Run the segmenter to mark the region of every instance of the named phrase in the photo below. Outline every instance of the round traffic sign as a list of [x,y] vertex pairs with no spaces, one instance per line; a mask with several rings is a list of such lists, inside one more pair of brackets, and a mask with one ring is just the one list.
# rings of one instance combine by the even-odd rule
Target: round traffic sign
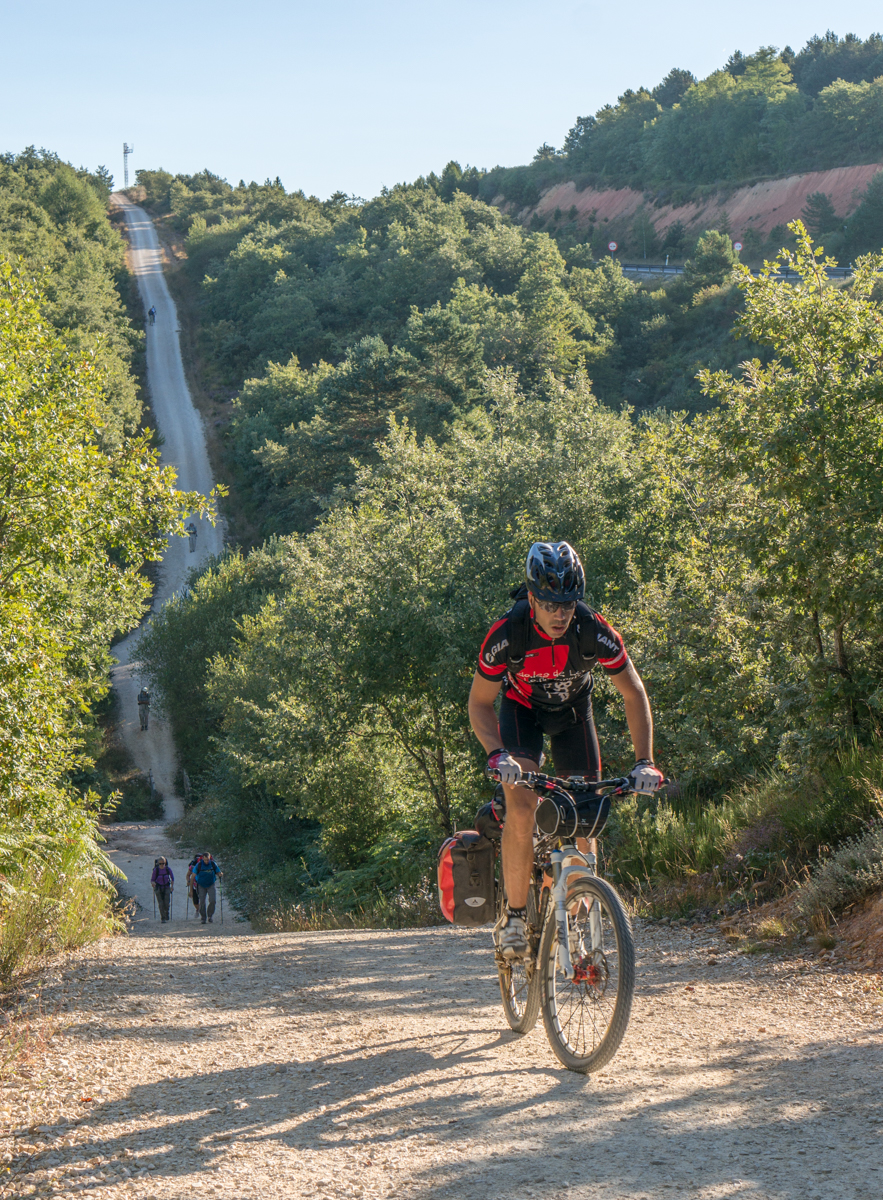
[[743,248],[743,244],[739,241],[733,243],[733,247],[736,252],[740,252]]
[[608,242],[608,250],[611,252],[615,252],[618,248],[618,244],[614,241]]

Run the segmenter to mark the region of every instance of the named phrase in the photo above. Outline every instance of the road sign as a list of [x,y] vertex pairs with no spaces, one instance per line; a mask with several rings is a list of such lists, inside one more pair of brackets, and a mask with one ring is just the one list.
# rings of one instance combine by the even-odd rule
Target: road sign
[[615,252],[618,248],[618,244],[614,241],[608,242],[608,250],[611,252]]
[[733,245],[733,247],[736,252],[740,252],[743,248],[743,244],[737,240]]

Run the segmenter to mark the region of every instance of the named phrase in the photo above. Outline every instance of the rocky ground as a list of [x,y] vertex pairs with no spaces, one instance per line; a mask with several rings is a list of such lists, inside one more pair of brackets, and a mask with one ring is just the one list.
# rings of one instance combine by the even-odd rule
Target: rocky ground
[[664,1197],[875,1198],[883,1194],[883,992],[880,978],[814,960],[740,954],[712,930],[637,924],[640,985],[624,1047],[605,1072],[586,1078],[562,1070],[547,1045],[541,1022],[525,1039],[510,1033],[502,1017],[487,932],[434,929],[257,935],[228,919],[222,927],[142,922],[133,935],[108,940],[56,964],[26,1004],[57,1015],[54,1035],[19,1077],[0,1086],[1,1157],[5,1168],[0,1196],[190,1197],[394,1197],[398,1200],[519,1200],[529,1197],[615,1200]]

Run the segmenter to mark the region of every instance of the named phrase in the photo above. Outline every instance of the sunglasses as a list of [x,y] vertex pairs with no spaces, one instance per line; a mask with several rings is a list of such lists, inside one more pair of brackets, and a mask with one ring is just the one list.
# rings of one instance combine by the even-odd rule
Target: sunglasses
[[566,613],[573,613],[576,608],[576,601],[566,602],[559,602],[543,601],[533,596],[534,604],[545,612],[554,614],[559,612]]

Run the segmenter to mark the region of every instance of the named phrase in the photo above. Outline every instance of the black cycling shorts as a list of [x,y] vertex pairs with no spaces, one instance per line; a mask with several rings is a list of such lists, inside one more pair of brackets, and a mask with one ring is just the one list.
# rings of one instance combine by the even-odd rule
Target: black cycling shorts
[[600,750],[592,712],[591,697],[583,698],[576,706],[554,711],[529,708],[505,696],[500,701],[499,724],[502,744],[511,755],[539,762],[545,734],[549,736],[550,752],[555,772],[558,776],[583,775],[594,781],[601,778]]

